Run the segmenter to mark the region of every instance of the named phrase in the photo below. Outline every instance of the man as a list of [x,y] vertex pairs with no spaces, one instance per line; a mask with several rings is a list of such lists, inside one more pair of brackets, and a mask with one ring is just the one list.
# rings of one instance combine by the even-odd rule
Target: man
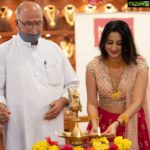
[[56,133],[63,131],[63,113],[62,111],[65,106],[68,105],[67,94],[68,96],[67,89],[77,87],[79,82],[68,60],[64,55],[60,48],[54,43],[39,37],[42,31],[43,21],[43,17],[42,10],[39,5],[34,2],[27,1],[20,4],[17,9],[17,18],[16,22],[18,33],[18,35],[5,43],[0,45],[0,123],[4,125],[4,132],[5,150],[31,150],[33,143],[39,140],[44,140],[46,136],[50,136],[52,140],[58,140],[59,144],[63,144],[63,139],[59,138]]

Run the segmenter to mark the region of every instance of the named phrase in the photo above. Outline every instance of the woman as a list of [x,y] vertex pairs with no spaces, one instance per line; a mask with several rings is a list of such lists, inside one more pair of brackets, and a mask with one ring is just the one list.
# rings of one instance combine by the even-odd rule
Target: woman
[[133,39],[131,32],[129,28],[128,24],[121,20],[117,20],[108,22],[104,28],[101,39],[99,47],[101,52],[101,56],[95,57],[87,66],[86,76],[87,98],[87,110],[91,120],[90,124],[88,125],[88,129],[91,133],[98,132],[98,128],[100,127],[102,134],[110,138],[120,135],[128,138],[133,141],[132,150],[150,150],[150,144],[148,132],[146,122],[144,116],[144,110],[142,106],[143,102],[144,102],[148,80],[148,66],[145,60],[142,56],[138,55]]

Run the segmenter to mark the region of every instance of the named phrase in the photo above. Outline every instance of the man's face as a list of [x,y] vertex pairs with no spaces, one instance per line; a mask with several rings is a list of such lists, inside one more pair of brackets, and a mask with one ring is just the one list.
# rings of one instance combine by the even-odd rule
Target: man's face
[[41,12],[42,11],[36,10],[31,11],[33,12],[26,11],[28,10],[23,10],[20,15],[17,21],[17,28],[19,32],[23,32],[27,34],[33,34],[40,33],[42,32],[43,24],[43,16]]

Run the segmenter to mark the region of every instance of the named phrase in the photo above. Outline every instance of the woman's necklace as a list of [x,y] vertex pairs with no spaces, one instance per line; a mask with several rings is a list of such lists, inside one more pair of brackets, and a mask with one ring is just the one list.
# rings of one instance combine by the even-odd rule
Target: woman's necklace
[[110,94],[112,99],[115,100],[120,100],[120,99],[122,95],[122,93],[120,89],[119,90],[119,85],[123,72],[124,68],[123,68],[118,82],[116,82],[112,79],[112,75],[110,70],[111,66],[113,68],[121,68],[123,65],[123,63],[119,63],[122,65],[117,66],[119,65],[112,66],[112,62],[111,64],[108,60],[107,63],[109,71],[110,78],[112,86],[112,92]]
[[122,61],[115,62],[108,60],[107,59],[106,63],[108,67],[113,68],[117,68],[115,69],[120,68],[124,65],[124,62]]

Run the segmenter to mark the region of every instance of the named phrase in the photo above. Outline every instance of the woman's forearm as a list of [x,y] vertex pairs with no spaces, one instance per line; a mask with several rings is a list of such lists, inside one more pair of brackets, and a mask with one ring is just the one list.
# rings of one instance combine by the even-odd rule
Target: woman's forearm
[[123,112],[123,116],[122,113],[118,118],[117,120],[121,123],[119,124],[123,124],[127,121],[125,121],[126,119],[129,120],[138,112],[142,105],[142,103],[140,102],[134,102]]
[[93,126],[94,125],[98,125],[99,123],[99,118],[97,104],[96,106],[92,104],[88,104],[87,109],[89,118]]

